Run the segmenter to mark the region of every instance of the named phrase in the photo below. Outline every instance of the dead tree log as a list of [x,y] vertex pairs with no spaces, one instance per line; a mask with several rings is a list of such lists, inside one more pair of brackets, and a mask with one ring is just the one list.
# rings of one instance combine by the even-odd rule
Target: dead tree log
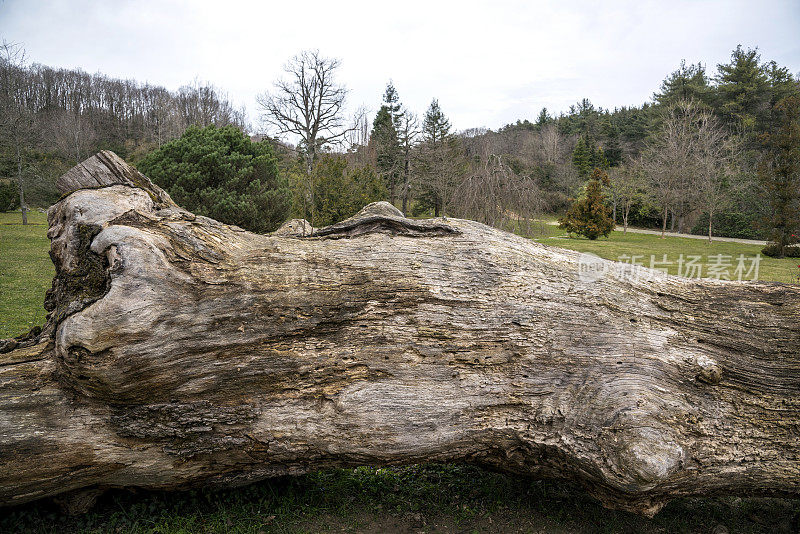
[[60,183],[67,195],[48,211],[51,254],[57,273],[45,303],[50,312],[43,332],[6,343],[0,366],[0,503],[10,505],[71,492],[115,487],[168,488],[238,484],[330,466],[466,461],[513,473],[576,479],[607,506],[652,515],[672,497],[700,494],[800,494],[800,289],[786,284],[691,280],[655,273],[642,279],[613,269],[590,278],[578,275],[579,254],[549,247],[469,221],[449,219],[412,221],[386,203],[372,204],[352,219],[309,233],[305,223],[295,223],[272,235],[257,235],[181,210],[167,195],[111,153],[102,153],[69,172]]

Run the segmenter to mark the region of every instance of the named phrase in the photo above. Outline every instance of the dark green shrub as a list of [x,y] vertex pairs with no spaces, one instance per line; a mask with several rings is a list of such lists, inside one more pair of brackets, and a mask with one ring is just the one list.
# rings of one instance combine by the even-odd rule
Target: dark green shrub
[[778,243],[770,242],[762,249],[762,253],[767,256],[779,258],[783,257],[792,258],[800,258],[800,245],[797,244],[781,247]]
[[[726,237],[757,240],[766,237],[758,229],[758,215],[754,213],[747,214],[739,212],[723,212],[714,215],[714,219],[712,227],[712,235],[716,237]],[[703,213],[692,228],[691,233],[697,235],[707,235],[708,229],[708,213]]]
[[212,125],[205,128],[190,126],[179,139],[173,140],[147,155],[138,166],[139,170],[168,192],[176,203],[193,212],[256,232],[267,232],[276,229],[289,215],[291,196],[287,180],[279,174],[276,157],[272,146],[266,141],[255,143],[235,126],[219,128]]
[[766,256],[771,257],[782,257],[782,247],[776,243],[770,242],[763,248],[761,252]]
[[383,181],[371,166],[350,166],[344,157],[336,155],[326,155],[318,160],[310,177],[301,170],[293,174],[294,210],[297,215],[310,221],[316,227],[326,226],[340,221],[354,215],[367,204],[386,199],[387,191]]

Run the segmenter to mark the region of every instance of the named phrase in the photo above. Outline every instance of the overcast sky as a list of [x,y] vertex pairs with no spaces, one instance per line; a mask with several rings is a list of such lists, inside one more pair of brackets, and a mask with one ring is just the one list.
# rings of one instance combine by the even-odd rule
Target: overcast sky
[[381,2],[318,1],[244,2],[233,0],[192,1],[168,0],[43,1],[31,0],[0,0],[0,37],[23,45],[32,61],[58,67],[68,67],[162,85],[173,90],[195,78],[215,84],[237,104],[246,106],[256,127],[258,114],[254,95],[270,87],[288,58],[303,49],[318,48],[322,54],[342,59],[339,78],[350,90],[350,109],[363,105],[376,111],[387,81],[392,78],[405,105],[421,115],[435,96],[457,130],[480,126],[496,128],[519,119],[534,119],[543,106],[558,113],[585,96],[604,108],[641,104],[650,98],[664,77],[684,59],[690,62],[702,61],[712,73],[718,63],[727,61],[736,44],[760,48],[762,56],[800,73],[800,0],[688,1],[532,1],[438,2],[434,0]]

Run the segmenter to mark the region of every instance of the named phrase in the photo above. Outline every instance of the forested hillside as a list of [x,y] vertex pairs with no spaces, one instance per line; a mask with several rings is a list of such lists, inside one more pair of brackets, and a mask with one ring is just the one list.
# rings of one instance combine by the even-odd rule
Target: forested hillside
[[234,125],[246,131],[247,127],[244,111],[237,109],[212,85],[193,82],[172,93],[163,87],[140,83],[132,79],[123,80],[77,70],[54,68],[38,64],[29,64],[20,46],[4,43],[0,48],[0,130],[4,134],[0,146],[0,210],[7,210],[19,206],[16,181],[21,173],[27,202],[34,206],[46,206],[58,197],[54,184],[55,179],[67,169],[101,149],[109,149],[126,158],[138,159],[151,150],[180,135],[191,125]]

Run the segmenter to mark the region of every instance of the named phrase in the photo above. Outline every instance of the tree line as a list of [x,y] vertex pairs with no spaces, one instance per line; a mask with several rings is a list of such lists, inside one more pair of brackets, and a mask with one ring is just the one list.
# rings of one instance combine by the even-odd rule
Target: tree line
[[[358,140],[343,148],[338,142],[359,127],[357,119],[351,129],[341,115],[328,131],[333,137],[304,136],[296,148],[306,156],[307,176],[299,196],[310,209],[295,211],[315,219],[313,159],[329,157],[325,150],[344,156],[352,167],[365,166],[382,178],[386,198],[414,215],[450,214],[516,230],[540,212],[563,212],[585,197],[588,184],[597,192],[591,178],[597,168],[609,176],[600,182],[601,195],[610,208],[612,221],[622,224],[637,223],[672,231],[784,240],[798,233],[793,212],[797,212],[798,186],[786,177],[775,183],[776,160],[791,156],[791,150],[776,153],[775,132],[793,128],[793,100],[800,92],[797,78],[773,61],[762,61],[757,49],[735,48],[728,63],[718,65],[715,75],[709,75],[702,64],[682,64],[666,77],[650,103],[610,110],[595,107],[587,98],[555,117],[543,108],[534,122],[524,120],[493,131],[477,128],[455,133],[438,100],[434,98],[421,120],[401,103],[397,89],[390,81],[371,125],[362,120]],[[335,86],[335,109],[340,110],[347,91],[334,82],[338,62],[323,63],[318,52],[304,52],[286,66],[293,82],[277,82],[277,93],[265,93],[260,100],[265,119],[277,135],[299,132],[281,123],[275,104],[278,92],[285,110],[308,99],[292,100],[292,95],[306,95],[303,83]],[[316,122],[305,115],[299,130],[315,131]],[[307,73],[325,69],[325,76],[309,77]],[[785,131],[781,139],[792,139]],[[785,176],[796,172],[783,169]],[[303,148],[313,144],[313,152]]]
[[[180,135],[191,125],[234,125],[242,129],[247,129],[245,112],[234,107],[224,94],[211,85],[194,82],[172,92],[159,86],[112,78],[101,74],[89,74],[81,70],[55,68],[28,62],[24,50],[18,45],[4,41],[0,46],[0,145],[0,178],[6,178],[0,185],[0,210],[25,202],[25,188],[30,193],[27,201],[36,204],[46,203],[58,197],[52,185],[55,178],[62,172],[100,149],[111,149],[123,157],[137,157]],[[20,189],[21,199],[12,182],[27,183],[29,187]]]
[[[607,171],[611,182],[604,189],[613,219],[626,227],[630,221],[676,231],[782,241],[798,233],[797,217],[792,215],[800,212],[800,185],[797,181],[799,147],[790,132],[797,128],[797,100],[800,90],[797,78],[773,61],[762,61],[757,49],[735,48],[728,63],[717,65],[716,73],[710,76],[702,64],[682,64],[666,77],[650,102],[640,106],[612,110],[596,109],[586,98],[555,118],[543,110],[535,122],[520,121],[495,133],[502,150],[517,157],[524,174],[534,177],[547,193],[548,209],[565,210],[573,197],[585,197],[585,188],[594,169]],[[783,139],[783,149],[777,150],[777,138]]]
[[[411,215],[457,216],[525,233],[539,213],[563,213],[590,193],[608,206],[613,223],[650,225],[673,231],[772,239],[788,245],[798,232],[795,136],[799,81],[783,66],[761,59],[757,49],[735,48],[729,60],[710,74],[702,64],[682,64],[666,77],[650,103],[611,110],[596,107],[586,98],[556,116],[543,108],[534,121],[522,120],[493,131],[479,127],[455,133],[442,105],[436,98],[420,116],[403,104],[397,88],[389,81],[373,118],[361,108],[352,117],[346,114],[347,87],[337,78],[340,61],[306,50],[288,61],[282,77],[256,99],[264,134],[255,137],[270,145],[287,201],[284,215],[307,219],[316,227],[350,216],[368,201],[387,199]],[[3,127],[17,134],[4,136],[2,176],[23,175],[23,155],[70,164],[101,148],[111,148],[136,163],[182,134],[188,126],[235,126],[246,133],[245,118],[213,87],[194,84],[171,93],[160,87],[24,63],[6,43],[0,73]],[[195,193],[192,198],[222,198],[226,195]],[[598,169],[608,177],[593,184]]]

